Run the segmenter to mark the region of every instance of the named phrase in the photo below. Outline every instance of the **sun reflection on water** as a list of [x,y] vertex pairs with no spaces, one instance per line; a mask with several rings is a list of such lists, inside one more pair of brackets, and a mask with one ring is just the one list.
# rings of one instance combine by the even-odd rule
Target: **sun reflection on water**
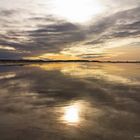
[[64,107],[64,116],[63,114],[62,120],[69,125],[74,125],[79,124],[81,119],[80,118],[80,114],[81,108],[80,104],[76,103],[73,104],[66,107]]
[[79,122],[80,117],[79,116],[79,108],[77,106],[73,105],[68,107],[67,107],[65,111],[64,120],[70,123],[75,123]]

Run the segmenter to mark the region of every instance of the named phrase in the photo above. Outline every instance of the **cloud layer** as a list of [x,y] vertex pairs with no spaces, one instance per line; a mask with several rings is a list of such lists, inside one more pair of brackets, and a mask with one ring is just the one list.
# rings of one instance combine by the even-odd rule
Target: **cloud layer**
[[[122,2],[123,1],[106,0],[102,0],[101,3],[106,7],[106,11],[97,16],[92,18],[89,22],[83,23],[79,23],[65,19],[55,15],[54,13],[51,13],[51,6],[49,0],[45,2],[42,0],[39,2],[35,0],[31,3],[28,0],[24,1],[16,2],[16,4],[11,7],[9,3],[13,2],[10,0],[9,2],[3,1],[0,2],[0,41],[0,58],[14,59],[27,58],[40,58],[41,56],[45,56],[47,60],[47,55],[54,55],[67,56],[68,59],[73,56],[79,58],[100,59],[104,58],[113,59],[113,55],[114,56],[118,55],[119,60],[119,53],[114,51],[110,52],[110,47],[111,49],[119,47],[126,48],[124,52],[125,54],[128,51],[127,46],[136,47],[139,49],[140,41],[139,42],[140,36],[140,2],[137,0],[130,1],[126,0]],[[134,59],[140,60],[139,55]],[[132,56],[135,54],[128,54]]]

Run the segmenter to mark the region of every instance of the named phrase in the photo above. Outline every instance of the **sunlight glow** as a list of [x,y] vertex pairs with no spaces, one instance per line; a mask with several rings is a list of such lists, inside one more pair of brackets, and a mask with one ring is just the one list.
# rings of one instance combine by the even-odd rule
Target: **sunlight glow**
[[51,4],[52,6],[52,13],[54,13],[54,15],[61,17],[73,22],[86,22],[90,20],[91,18],[96,16],[104,11],[105,7],[101,4],[100,0],[52,0]]

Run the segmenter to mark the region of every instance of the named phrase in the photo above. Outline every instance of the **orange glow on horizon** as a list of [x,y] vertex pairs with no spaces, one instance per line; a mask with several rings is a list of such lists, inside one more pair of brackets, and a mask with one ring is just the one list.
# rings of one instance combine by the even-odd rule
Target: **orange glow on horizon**
[[55,60],[80,60],[80,58],[75,56],[66,55],[62,54],[48,53],[49,54],[44,54],[39,56],[31,57],[27,57],[24,59],[31,59],[38,60],[36,59],[46,60],[44,59],[48,60],[46,59]]

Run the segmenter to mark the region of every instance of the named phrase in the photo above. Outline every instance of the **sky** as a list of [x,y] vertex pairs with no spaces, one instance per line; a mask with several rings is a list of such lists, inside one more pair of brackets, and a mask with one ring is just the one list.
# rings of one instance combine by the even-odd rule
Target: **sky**
[[55,60],[73,60],[78,59],[101,60],[140,60],[140,0],[72,0],[0,0],[0,59],[32,59]]

